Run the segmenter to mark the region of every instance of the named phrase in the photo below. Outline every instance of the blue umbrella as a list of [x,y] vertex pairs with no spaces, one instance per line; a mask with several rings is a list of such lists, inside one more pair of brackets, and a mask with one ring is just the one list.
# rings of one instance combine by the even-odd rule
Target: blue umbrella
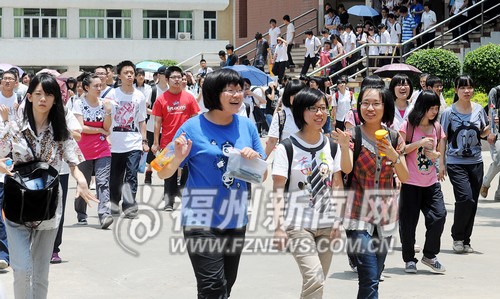
[[136,68],[141,68],[146,71],[155,72],[157,71],[159,67],[163,66],[162,64],[152,61],[143,61],[136,64]]
[[240,74],[241,77],[246,78],[250,80],[252,86],[264,86],[273,81],[273,80],[269,75],[262,71],[252,66],[242,65],[236,65],[232,66],[223,67],[225,68],[232,69],[236,71]]
[[349,8],[347,12],[352,15],[368,17],[371,17],[379,15],[379,13],[374,9],[368,6],[364,5],[356,5]]

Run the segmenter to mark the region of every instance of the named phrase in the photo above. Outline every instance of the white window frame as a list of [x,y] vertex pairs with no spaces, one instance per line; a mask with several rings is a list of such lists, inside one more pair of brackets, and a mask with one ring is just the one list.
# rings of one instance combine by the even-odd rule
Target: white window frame
[[[187,32],[193,35],[193,24],[192,11],[191,14],[191,18],[172,18],[168,16],[169,11],[161,11],[165,13],[165,17],[143,17],[143,27],[144,25],[143,34],[143,39],[176,39],[179,32]],[[188,22],[191,22],[190,31],[179,31],[180,25],[181,21],[186,29],[188,26]],[[170,33],[171,23],[173,21],[175,35],[171,37]],[[153,28],[156,28],[156,36],[153,36]],[[165,31],[165,37],[162,37],[161,31]],[[152,11],[150,10],[144,10],[147,11]]]
[[[15,37],[18,38],[67,38],[67,28],[68,24],[67,17],[67,10],[66,12],[66,16],[43,16],[41,12],[42,12],[43,8],[39,8],[39,16],[14,16],[14,27],[20,26],[18,34],[15,28]],[[49,27],[47,31],[48,36],[43,36],[43,30],[45,21]],[[54,37],[52,33],[51,24],[56,21],[56,33]],[[36,35],[33,26],[34,22],[38,23],[38,31]],[[65,31],[62,35],[61,33],[62,29],[62,23],[64,23]],[[27,25],[29,29],[29,33],[27,36],[25,30]]]
[[[204,16],[204,39],[213,40],[217,39],[217,12],[215,11],[216,16],[214,17],[216,18],[205,18]],[[207,24],[208,22],[208,32],[205,32],[205,24]],[[215,36],[212,36],[212,31],[215,27]],[[208,38],[207,36],[208,33]]]
[[[132,39],[132,20],[131,16],[129,17],[107,17],[108,10],[104,9],[104,17],[79,17],[80,31],[80,38],[87,39]],[[108,33],[108,22],[111,21],[113,30],[111,36]],[[120,37],[117,37],[117,30],[116,30],[118,22],[121,22]],[[85,34],[82,34],[81,29],[81,21],[85,22]],[[103,33],[101,37],[99,34],[99,23],[101,23],[103,27]],[[126,29],[126,24],[128,20],[130,28],[128,35]],[[94,31],[95,36],[90,36],[92,26]],[[102,9],[96,9],[97,11]],[[123,12],[124,10],[120,10]]]

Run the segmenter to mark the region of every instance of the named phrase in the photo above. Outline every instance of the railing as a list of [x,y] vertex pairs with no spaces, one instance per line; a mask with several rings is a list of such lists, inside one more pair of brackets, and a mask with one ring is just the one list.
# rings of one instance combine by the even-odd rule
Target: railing
[[[292,19],[291,20],[292,23],[297,22],[300,20],[304,20],[302,23],[296,25],[295,27],[296,33],[295,38],[296,40],[299,36],[303,36],[305,32],[309,30],[313,30],[318,28],[318,9],[312,9],[307,11]],[[250,54],[256,51],[255,46],[255,40],[253,39],[246,43],[236,48],[235,48],[234,52],[240,57],[245,56],[245,54],[252,63],[255,57],[249,57]],[[197,67],[200,60],[206,56],[204,55],[211,55],[215,54],[218,58],[218,53],[210,52],[200,52],[192,56],[177,64],[177,66],[184,65],[193,61],[197,63],[188,68],[184,69],[184,71],[188,71],[193,69]],[[303,27],[305,27],[305,29],[297,35],[298,30]],[[266,33],[263,33],[263,38],[265,38],[269,35],[267,31]],[[303,19],[313,14],[313,17],[305,20]],[[286,25],[282,24],[277,27],[281,29]]]
[[[359,59],[355,62],[346,66],[333,74],[329,74],[329,77],[339,75],[356,66],[361,63],[366,62],[367,66],[348,76],[355,76],[364,72],[369,75],[370,70],[376,69],[376,67],[370,68],[368,62],[370,58],[391,59],[392,62],[397,59],[403,62],[405,58],[415,51],[424,47],[434,41],[440,41],[440,45],[436,48],[443,48],[452,44],[464,36],[478,29],[481,29],[481,36],[484,36],[484,26],[500,16],[500,13],[487,20],[484,19],[484,14],[494,10],[498,7],[500,7],[500,3],[493,5],[488,9],[484,10],[484,4],[489,1],[494,1],[492,0],[482,0],[459,13],[462,14],[469,11],[469,15],[473,9],[480,6],[481,10],[479,14],[475,16],[469,17],[467,21],[445,31],[445,24],[460,16],[458,15],[453,16],[433,26],[421,33],[402,43],[393,44],[393,43],[386,44],[376,43],[366,43],[347,53],[335,59],[329,63],[308,73],[307,76],[312,76],[317,73],[328,69],[333,65],[352,55],[357,55],[364,49],[367,55]],[[420,38],[425,34],[440,27],[441,29],[441,34],[429,41],[405,53],[402,50],[398,56],[395,55],[395,49],[403,49],[404,45],[411,43]],[[463,33],[456,37],[445,43],[444,37],[455,29],[466,23],[475,21],[479,16],[481,20],[481,24],[476,26],[465,33]],[[392,56],[386,56],[376,55],[378,56],[369,55],[369,47],[379,47],[381,46],[389,46],[393,47]]]

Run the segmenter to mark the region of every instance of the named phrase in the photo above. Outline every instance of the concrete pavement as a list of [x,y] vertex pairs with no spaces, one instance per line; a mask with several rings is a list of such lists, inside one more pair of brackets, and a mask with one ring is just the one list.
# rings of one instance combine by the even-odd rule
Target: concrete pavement
[[[116,218],[110,230],[101,230],[98,225],[96,207],[89,208],[89,226],[78,226],[72,202],[75,183],[71,179],[61,253],[63,263],[51,266],[50,275],[49,298],[118,298],[122,299],[137,298],[196,298],[196,282],[187,253],[171,253],[170,243],[182,237],[182,232],[173,228],[179,212],[169,213],[163,212],[161,200],[163,183],[155,176],[152,187],[143,187],[143,175],[139,175],[140,187],[138,196],[141,206],[140,218],[135,220]],[[500,225],[500,202],[493,202],[493,196],[498,184],[498,179],[494,179],[488,199],[480,199],[471,245],[477,251],[473,254],[458,255],[453,253],[450,232],[454,214],[454,199],[451,185],[447,181],[442,184],[448,215],[442,239],[442,249],[439,259],[447,269],[445,275],[434,274],[423,264],[417,263],[418,274],[405,274],[398,239],[394,251],[388,255],[384,274],[386,278],[380,285],[380,298],[500,298],[500,235],[498,230]],[[279,299],[298,298],[301,285],[301,274],[290,253],[251,253],[259,244],[252,244],[242,256],[238,276],[231,298],[272,298]],[[357,275],[350,270],[345,253],[335,253],[326,284],[324,298],[355,298],[357,291]],[[247,236],[268,236],[272,234],[261,225],[266,221],[265,199],[257,210],[256,231],[248,232]],[[12,268],[0,273],[0,282],[6,291],[6,298],[13,298],[13,281]],[[423,248],[424,234],[423,219],[418,226],[417,243]],[[491,161],[489,152],[483,151],[485,170]],[[265,190],[270,190],[272,183],[269,177],[264,185]]]

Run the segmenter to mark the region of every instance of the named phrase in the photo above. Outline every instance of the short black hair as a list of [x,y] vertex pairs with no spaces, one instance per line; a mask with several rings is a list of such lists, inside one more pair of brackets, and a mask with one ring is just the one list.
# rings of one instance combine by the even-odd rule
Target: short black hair
[[430,10],[432,7],[430,1],[426,1],[426,3],[425,1],[423,5],[425,8],[425,6],[429,7]]
[[323,100],[328,108],[328,103],[326,98],[324,94],[320,90],[308,88],[304,88],[297,93],[294,98],[294,102],[292,108],[292,113],[294,118],[294,122],[300,130],[303,129],[306,124],[304,117],[304,113],[308,107],[314,106],[318,102]]
[[389,86],[389,90],[390,90],[394,98],[395,101],[396,99],[395,89],[398,84],[402,84],[407,83],[409,86],[409,92],[407,98],[408,100],[412,96],[413,90],[413,84],[409,77],[405,74],[403,74],[399,73],[394,76],[391,81]]
[[[130,66],[132,67],[134,71],[134,76],[136,72],[136,68],[134,63],[128,60],[124,60],[118,64],[116,68],[117,70],[117,74],[120,75],[121,71],[124,68],[122,67]],[[109,69],[107,65],[106,64],[106,69]],[[112,70],[112,65],[111,68]]]
[[393,97],[391,92],[384,86],[378,86],[373,85],[367,86],[362,88],[359,94],[357,104],[357,110],[359,119],[363,123],[365,122],[361,112],[361,103],[366,92],[370,90],[376,90],[379,94],[383,103],[384,111],[381,122],[386,124],[388,126],[392,125],[394,119],[395,113],[395,106]]
[[252,85],[250,79],[246,78],[242,78],[244,84],[245,83],[246,83],[250,85],[251,86]]
[[16,72],[11,69],[8,70],[5,71],[4,70],[0,76],[3,80],[3,76],[6,74],[10,74],[13,75],[15,80],[17,81],[18,80],[18,76]]
[[313,31],[312,30],[308,30],[303,33],[306,35],[313,35]]
[[200,63],[205,62],[206,62],[206,60],[202,58],[200,61]]
[[165,75],[167,79],[170,78],[171,74],[174,72],[180,72],[178,73],[183,74],[183,72],[181,68],[177,66],[169,66],[165,71]]
[[9,71],[15,75],[16,82],[19,78],[19,70],[15,67],[13,67],[8,70]]
[[402,13],[408,13],[408,8],[405,6],[403,5],[399,7],[399,12]]
[[361,83],[361,88],[368,87],[374,87],[381,88],[385,86],[385,84],[383,80],[380,76],[376,75],[371,75],[364,78]]
[[393,13],[389,13],[387,17],[389,19],[390,18],[395,19],[395,15]]
[[214,109],[222,110],[222,106],[220,102],[220,95],[225,87],[229,85],[238,85],[243,88],[243,81],[238,72],[231,69],[226,68],[222,68],[215,71],[211,72],[206,75],[202,91],[203,97],[203,102],[205,107],[209,110],[216,110]]
[[292,80],[288,79],[288,81],[286,85],[285,86],[282,97],[282,103],[285,107],[292,108],[291,97],[296,95],[299,91],[307,87],[306,86],[302,81],[298,79],[294,79]]
[[226,52],[224,50],[220,50],[218,54],[220,56],[226,56]]
[[283,18],[283,20],[290,22],[290,16],[288,15],[284,15]]
[[[429,110],[432,107],[436,106],[440,107],[441,103],[439,98],[435,92],[431,90],[423,90],[419,95],[415,101],[414,107],[408,116],[408,122],[411,126],[415,127],[419,126],[422,119]],[[438,117],[437,113],[434,119],[429,120],[429,124],[434,124]]]
[[[86,92],[88,92],[88,88],[92,82],[93,79],[99,79],[99,76],[95,74],[91,73],[84,73],[84,78],[83,76],[81,83],[82,81],[82,89]],[[104,83],[106,82],[101,82]]]
[[386,27],[386,25],[382,23],[380,24],[376,27],[380,30],[387,28]]
[[271,18],[269,22],[271,23],[275,23],[276,25],[277,21],[273,18],[272,19]]
[[104,64],[104,68],[109,71],[109,70],[114,72],[115,68],[114,66],[110,64],[106,64],[105,66]]
[[381,11],[387,11],[385,12],[389,13],[389,9],[385,6],[384,6]]
[[438,77],[437,76],[429,75],[426,80],[426,86],[431,88],[434,87],[435,84],[442,84],[442,80]]
[[232,44],[228,44],[225,46],[226,50],[233,50],[234,52],[234,46]]
[[140,74],[143,75],[145,75],[145,70],[141,68],[137,68],[136,71],[136,76]]

